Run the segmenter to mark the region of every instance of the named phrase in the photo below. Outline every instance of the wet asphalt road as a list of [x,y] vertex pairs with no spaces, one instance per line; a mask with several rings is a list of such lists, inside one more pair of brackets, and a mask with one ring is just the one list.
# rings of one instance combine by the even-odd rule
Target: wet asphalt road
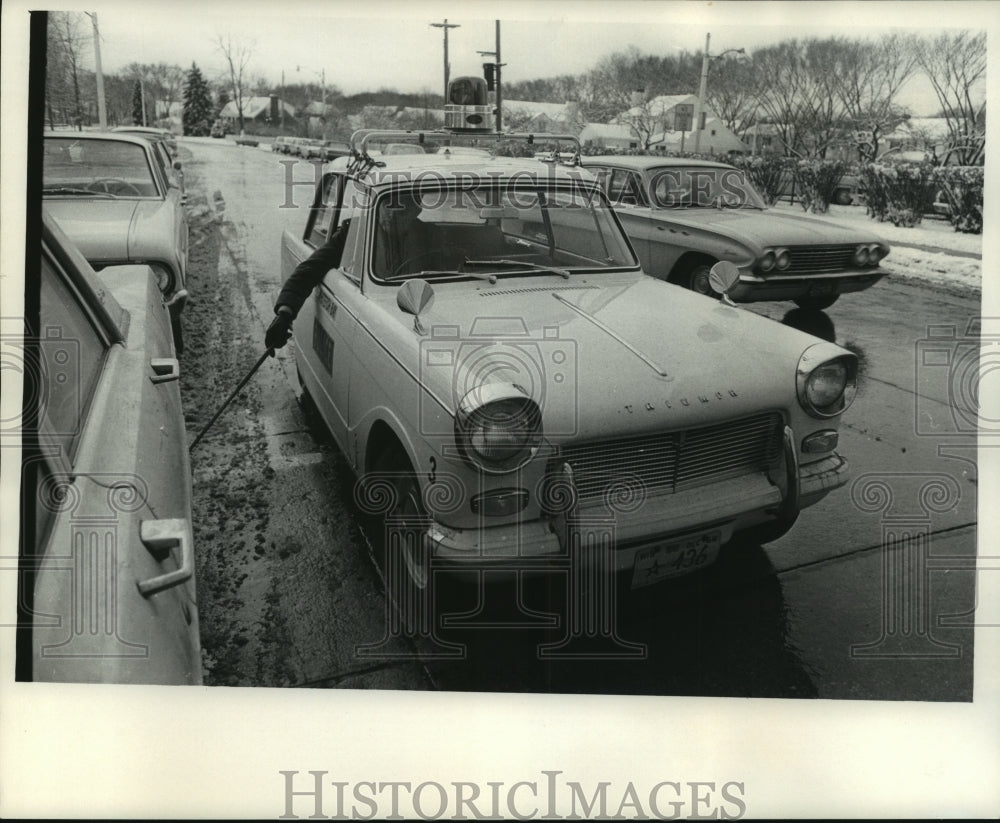
[[[618,600],[613,636],[586,643],[566,622],[561,598],[534,581],[496,578],[479,616],[439,630],[436,641],[396,636],[352,499],[353,479],[320,427],[299,407],[293,357],[287,349],[266,364],[193,456],[200,603],[208,684],[629,694],[965,701],[972,699],[974,575],[977,487],[974,442],[948,398],[964,385],[960,374],[935,351],[963,351],[967,323],[979,312],[978,299],[886,280],[868,292],[843,298],[820,316],[791,312],[791,304],[762,304],[752,309],[780,321],[802,324],[854,350],[862,359],[862,389],[842,423],[839,449],[852,464],[852,482],[804,512],[792,532],[766,547],[733,544],[722,562],[706,572]],[[262,337],[280,281],[280,236],[303,228],[312,185],[286,189],[287,179],[312,183],[313,167],[302,160],[289,170],[275,154],[226,142],[183,141],[199,253],[192,258],[190,324],[197,327],[183,361],[189,434],[192,438],[263,350]],[[917,549],[905,569],[885,565],[888,547],[905,535]],[[928,340],[928,325],[955,326],[954,338]]]

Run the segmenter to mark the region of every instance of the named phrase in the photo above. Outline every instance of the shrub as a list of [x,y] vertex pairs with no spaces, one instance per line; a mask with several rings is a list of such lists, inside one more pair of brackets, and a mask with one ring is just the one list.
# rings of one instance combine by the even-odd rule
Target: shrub
[[800,161],[792,168],[803,210],[819,213],[826,213],[838,185],[846,170],[846,164],[841,161],[818,159],[805,159]]
[[950,210],[949,219],[957,232],[982,234],[983,222],[982,212],[983,202],[984,168],[980,166],[946,166],[934,168],[933,178]]
[[781,195],[786,168],[789,161],[781,157],[769,155],[750,157],[746,156],[734,157],[730,159],[731,163],[744,171],[751,183],[764,200],[768,206],[773,205]]
[[934,168],[930,163],[886,162],[865,164],[859,173],[866,191],[866,206],[868,214],[882,222],[888,220],[897,226],[910,227],[920,224],[924,213],[931,211],[935,193]]

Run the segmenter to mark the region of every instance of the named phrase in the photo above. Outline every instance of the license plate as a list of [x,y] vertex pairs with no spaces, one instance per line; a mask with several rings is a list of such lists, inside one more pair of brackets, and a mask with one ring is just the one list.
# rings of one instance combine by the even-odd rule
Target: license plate
[[721,532],[716,531],[697,535],[638,551],[635,556],[632,583],[633,589],[653,584],[661,580],[690,573],[712,563],[717,559],[721,545]]

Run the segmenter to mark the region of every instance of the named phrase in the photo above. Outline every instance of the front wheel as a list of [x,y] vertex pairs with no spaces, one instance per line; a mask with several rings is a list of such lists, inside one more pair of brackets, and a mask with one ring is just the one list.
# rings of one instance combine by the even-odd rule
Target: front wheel
[[370,518],[371,537],[376,561],[387,593],[394,606],[400,629],[410,635],[430,635],[435,627],[434,601],[428,545],[426,539],[428,517],[424,508],[419,483],[408,461],[400,455],[387,454],[377,462],[371,481],[389,494],[384,516]]
[[695,292],[703,295],[718,298],[719,296],[711,287],[709,278],[711,266],[708,264],[698,264],[691,268],[682,279],[682,285]]
[[799,307],[803,309],[816,311],[825,309],[833,305],[837,300],[840,295],[829,295],[827,296],[808,296],[796,298],[793,300]]

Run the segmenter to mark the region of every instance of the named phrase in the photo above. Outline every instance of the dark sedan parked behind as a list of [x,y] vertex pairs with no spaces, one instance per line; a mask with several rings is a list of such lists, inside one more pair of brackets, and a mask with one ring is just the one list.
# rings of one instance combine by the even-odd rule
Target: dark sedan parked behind
[[736,301],[794,300],[802,308],[823,309],[833,304],[841,294],[863,290],[877,283],[886,274],[878,265],[889,252],[889,245],[865,229],[848,229],[828,221],[768,209],[742,171],[726,164],[693,159],[647,156],[602,156],[581,158],[584,166],[598,175],[647,273],[704,294],[712,294],[708,275],[713,264],[725,260],[737,265],[741,277],[729,295]]

